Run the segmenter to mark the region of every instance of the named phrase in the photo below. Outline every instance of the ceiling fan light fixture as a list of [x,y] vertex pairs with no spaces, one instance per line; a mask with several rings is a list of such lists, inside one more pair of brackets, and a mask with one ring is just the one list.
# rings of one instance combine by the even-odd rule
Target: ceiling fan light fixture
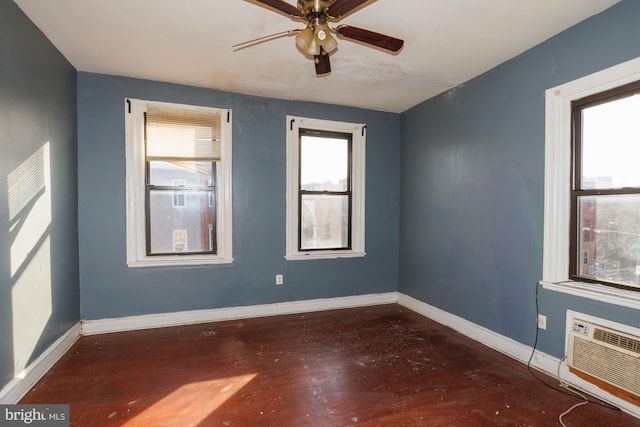
[[328,53],[332,52],[338,47],[338,43],[336,39],[336,38],[329,34],[328,35],[328,41],[323,45],[322,46],[324,50]]
[[338,44],[335,38],[331,35],[330,30],[328,25],[324,24],[316,25],[315,32],[315,40],[317,44],[321,46],[326,52],[330,52],[337,48]]
[[310,27],[306,27],[297,34],[295,38],[298,47],[303,50],[307,50],[312,42],[314,38],[314,32]]
[[315,56],[320,54],[320,45],[316,43],[316,42],[315,38],[312,38],[308,46],[305,50],[307,54]]
[[324,45],[328,40],[330,36],[328,29],[325,25],[321,25],[316,27],[315,35],[317,43],[321,45]]

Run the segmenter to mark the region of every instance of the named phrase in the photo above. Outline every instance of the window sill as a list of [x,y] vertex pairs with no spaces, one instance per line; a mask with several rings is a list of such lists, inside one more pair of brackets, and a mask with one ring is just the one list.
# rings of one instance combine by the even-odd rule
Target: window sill
[[203,265],[226,264],[233,263],[233,258],[229,258],[206,256],[182,256],[178,255],[178,256],[147,257],[141,260],[129,260],[126,265],[131,268],[150,267],[175,266],[196,266]]
[[344,251],[315,251],[313,252],[301,252],[287,255],[284,259],[293,261],[298,260],[327,259],[353,258],[366,256],[366,252]]
[[590,299],[597,301],[636,309],[640,309],[640,292],[614,288],[594,283],[589,283],[573,281],[560,282],[556,283],[540,281],[539,283],[544,289],[568,294]]

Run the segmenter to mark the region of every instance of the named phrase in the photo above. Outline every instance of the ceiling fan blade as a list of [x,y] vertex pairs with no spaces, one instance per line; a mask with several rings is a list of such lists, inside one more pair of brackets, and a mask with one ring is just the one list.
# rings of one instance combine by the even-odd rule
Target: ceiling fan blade
[[336,0],[328,6],[327,10],[327,14],[333,18],[339,18],[347,14],[369,0]]
[[347,25],[341,25],[336,28],[337,33],[342,36],[351,39],[375,46],[391,51],[396,52],[402,48],[404,41],[400,39],[368,30]]
[[302,12],[296,7],[288,3],[283,0],[255,0],[256,2],[264,4],[293,17],[303,17]]
[[314,61],[317,75],[321,75],[326,74],[331,72],[331,68],[330,63],[329,54],[321,47],[319,55],[314,55]]

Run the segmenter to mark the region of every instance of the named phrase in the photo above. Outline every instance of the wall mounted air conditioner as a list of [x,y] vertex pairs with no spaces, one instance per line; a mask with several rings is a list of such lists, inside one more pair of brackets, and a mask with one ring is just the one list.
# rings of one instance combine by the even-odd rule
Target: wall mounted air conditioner
[[569,319],[567,343],[568,351],[568,365],[571,372],[581,378],[620,398],[630,402],[636,405],[640,405],[640,330],[623,325],[619,328],[611,327],[612,322],[596,319],[590,316],[582,316],[578,313],[574,313]]

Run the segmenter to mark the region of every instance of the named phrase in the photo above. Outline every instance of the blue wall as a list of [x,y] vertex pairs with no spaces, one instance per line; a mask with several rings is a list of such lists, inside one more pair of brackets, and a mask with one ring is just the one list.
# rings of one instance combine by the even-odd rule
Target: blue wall
[[76,71],[12,1],[0,1],[0,389],[79,320],[79,291],[77,229],[76,109]]
[[[78,82],[79,230],[82,319],[92,319],[272,303],[287,301],[389,292],[397,290],[397,270],[399,205],[400,115],[345,107],[269,99],[185,86],[79,72]],[[124,101],[126,97],[149,100],[228,108],[233,109],[233,226],[234,264],[228,265],[170,268],[130,268],[126,267]],[[367,124],[366,239],[367,257],[353,259],[285,261],[285,118],[286,114]],[[275,287],[275,274],[284,274],[284,286]]]
[[[535,330],[535,285],[542,277],[544,155],[544,94],[547,89],[640,56],[640,2],[627,0],[581,23],[517,57],[466,83],[410,109],[402,114],[401,209],[399,272],[399,291],[528,345],[533,345]],[[548,329],[540,334],[539,349],[559,357],[564,354],[565,313],[567,308],[640,327],[640,317],[636,311],[540,289],[540,310],[548,316]]]
[[[345,107],[270,99],[126,78],[77,72],[11,1],[0,1],[0,189],[0,227],[0,385],[14,377],[15,355],[25,351],[14,346],[17,336],[37,336],[25,364],[31,361],[78,320],[227,307],[393,291],[397,290],[526,344],[532,344],[535,331],[535,289],[542,272],[542,244],[544,148],[544,90],[640,55],[640,2],[626,0],[504,64],[401,115]],[[124,101],[126,97],[233,109],[234,264],[172,268],[127,268],[125,260],[125,194]],[[367,124],[366,257],[356,259],[285,261],[285,118],[286,114]],[[568,308],[638,326],[640,316],[633,310],[540,289],[540,308],[548,317],[548,331],[541,333],[539,348],[560,357],[564,346],[564,312]],[[51,185],[21,199],[9,193],[9,178],[45,146],[50,150]],[[12,264],[13,246],[45,194],[50,196],[50,221],[18,268]],[[42,319],[42,311],[24,305],[16,308],[15,292],[30,274],[45,280],[32,282],[35,308],[46,310],[44,326],[14,319]],[[275,287],[274,274],[284,274],[285,286]]]

